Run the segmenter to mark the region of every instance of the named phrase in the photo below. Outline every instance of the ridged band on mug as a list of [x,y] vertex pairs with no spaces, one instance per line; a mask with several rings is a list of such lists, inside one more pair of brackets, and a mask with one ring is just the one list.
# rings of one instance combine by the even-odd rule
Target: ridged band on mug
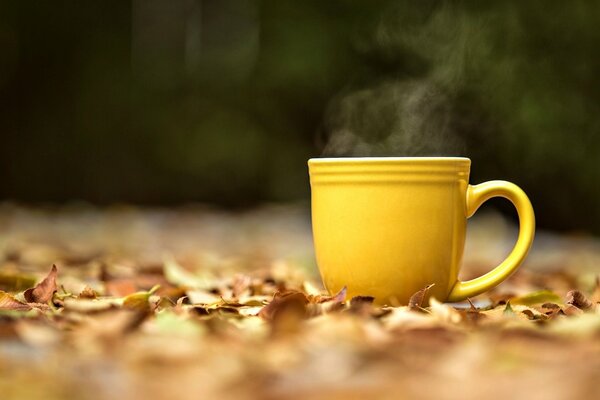
[[419,182],[450,182],[460,180],[468,181],[471,161],[467,158],[453,157],[379,157],[374,158],[317,158],[308,160],[311,184],[320,183],[369,182],[373,183],[380,182],[408,181]]

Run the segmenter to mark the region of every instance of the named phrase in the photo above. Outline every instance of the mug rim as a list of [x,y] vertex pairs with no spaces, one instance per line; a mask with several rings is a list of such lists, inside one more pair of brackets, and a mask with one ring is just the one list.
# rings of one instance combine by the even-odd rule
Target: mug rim
[[342,157],[338,158],[312,158],[307,161],[311,185],[325,183],[361,183],[412,182],[453,182],[461,179],[468,181],[471,163],[470,158],[460,157]]
[[436,161],[467,162],[471,162],[470,158],[464,157],[455,157],[434,156],[430,157],[322,157],[310,158],[307,163],[327,163],[350,162],[365,162],[369,163],[374,162],[374,163],[381,162],[429,162]]

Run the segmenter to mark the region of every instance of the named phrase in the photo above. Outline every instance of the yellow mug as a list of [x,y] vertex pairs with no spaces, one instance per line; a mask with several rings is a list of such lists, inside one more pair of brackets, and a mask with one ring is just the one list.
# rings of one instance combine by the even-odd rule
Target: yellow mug
[[[308,161],[310,175],[313,237],[317,262],[324,284],[328,291],[334,293],[346,286],[349,296],[364,295],[373,296],[378,304],[406,304],[414,293],[433,283],[428,295],[442,301],[456,302],[482,293],[494,287],[510,276],[524,260],[533,242],[535,226],[534,212],[528,197],[518,186],[506,181],[491,181],[477,185],[469,185],[470,159],[455,157],[384,157],[380,158],[316,158]],[[485,200],[498,196],[507,198],[513,203],[519,215],[520,229],[516,245],[506,260],[491,271],[475,279],[462,282],[457,279],[464,248],[467,221]]]

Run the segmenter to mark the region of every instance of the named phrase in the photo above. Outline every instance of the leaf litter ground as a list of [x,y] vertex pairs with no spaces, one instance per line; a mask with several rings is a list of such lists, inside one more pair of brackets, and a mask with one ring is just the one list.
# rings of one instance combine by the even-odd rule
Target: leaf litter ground
[[[238,215],[200,207],[171,210],[148,210],[124,207],[99,210],[83,206],[41,210],[4,205],[0,209],[0,389],[1,399],[143,399],[166,398],[191,399],[246,399],[483,398],[592,398],[597,394],[600,365],[600,289],[597,278],[600,265],[600,246],[594,238],[540,234],[526,267],[497,289],[463,304],[444,304],[427,296],[427,287],[414,294],[408,306],[378,307],[367,297],[347,298],[345,290],[328,295],[320,285],[313,259],[307,211],[301,207],[267,207]],[[514,232],[500,217],[490,216],[471,224],[463,277],[477,276],[501,260],[510,247]]]

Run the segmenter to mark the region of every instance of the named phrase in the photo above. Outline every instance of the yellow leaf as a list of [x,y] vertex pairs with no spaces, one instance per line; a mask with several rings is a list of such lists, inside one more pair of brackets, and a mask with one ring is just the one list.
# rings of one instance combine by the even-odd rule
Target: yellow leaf
[[538,304],[549,303],[562,303],[560,296],[553,292],[548,290],[541,290],[521,296],[514,297],[509,300],[512,305],[523,305],[530,306]]

